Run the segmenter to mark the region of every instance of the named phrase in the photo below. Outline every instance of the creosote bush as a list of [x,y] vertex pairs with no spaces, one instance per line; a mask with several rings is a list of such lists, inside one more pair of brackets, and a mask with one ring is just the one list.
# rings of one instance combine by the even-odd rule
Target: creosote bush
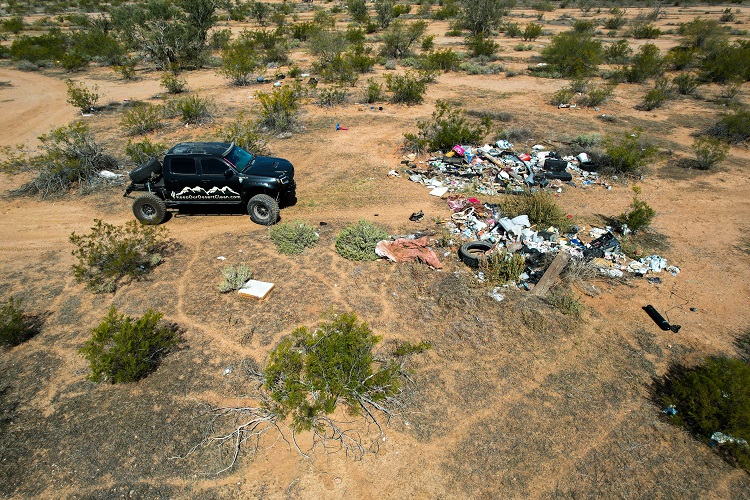
[[404,133],[405,148],[410,150],[421,149],[424,144],[432,150],[448,151],[456,144],[474,144],[481,143],[490,130],[492,123],[491,118],[486,114],[478,121],[470,121],[463,109],[453,107],[448,101],[437,100],[430,120],[417,120],[418,133]]
[[344,258],[355,261],[361,261],[376,260],[378,257],[375,252],[375,248],[378,242],[387,238],[387,232],[375,224],[362,219],[357,222],[349,225],[340,232],[336,238],[335,249]]
[[525,259],[523,255],[519,253],[510,253],[505,250],[490,253],[487,258],[482,260],[480,267],[489,283],[493,285],[499,285],[515,281],[523,273],[525,266]]
[[275,244],[279,252],[287,255],[300,254],[307,248],[314,248],[318,241],[319,236],[313,227],[299,220],[286,223],[282,223],[272,226],[269,230],[270,237]]
[[95,382],[125,383],[140,380],[153,371],[164,356],[179,343],[180,339],[175,327],[171,325],[159,325],[163,315],[150,309],[140,318],[133,318],[118,313],[113,305],[108,314],[98,326],[92,330],[92,338],[86,342],[80,350],[81,355],[90,363],[91,371],[89,378]]
[[78,108],[83,112],[88,111],[93,111],[96,104],[99,98],[99,94],[97,92],[98,88],[95,84],[92,89],[87,88],[84,84],[79,85],[71,80],[66,80],[67,90],[67,103]]
[[385,362],[376,360],[373,350],[380,340],[365,323],[359,321],[355,313],[342,313],[322,322],[313,331],[303,326],[298,328],[271,351],[269,362],[265,371],[265,386],[276,404],[275,413],[281,417],[291,416],[293,429],[301,431],[314,429],[326,424],[321,419],[334,412],[341,405],[352,415],[370,414],[374,409],[381,405],[387,406],[388,399],[398,394],[401,386],[399,375],[401,364],[395,361]]
[[127,133],[131,135],[144,134],[154,131],[162,127],[163,109],[161,106],[157,106],[147,103],[143,103],[132,107],[124,112],[121,118],[120,123]]
[[698,168],[704,170],[709,170],[725,159],[730,148],[728,144],[716,138],[708,136],[700,136],[695,139],[692,145],[696,158]]
[[173,94],[178,94],[186,91],[187,87],[187,81],[183,78],[181,78],[177,75],[173,73],[165,73],[161,78],[160,82],[162,86],[166,89],[168,93]]
[[71,252],[78,262],[73,265],[74,275],[79,282],[84,282],[94,293],[114,292],[123,278],[137,279],[143,276],[146,272],[161,263],[162,253],[167,247],[167,230],[161,226],[143,225],[134,220],[122,226],[116,226],[96,219],[90,233],[79,235],[73,232],[68,239],[76,248]]
[[218,285],[218,289],[222,294],[241,289],[248,280],[252,279],[253,275],[249,267],[245,263],[234,266],[226,266],[222,271],[223,281]]
[[572,219],[568,218],[566,213],[556,204],[553,196],[546,192],[539,190],[533,193],[520,195],[508,196],[500,203],[500,207],[504,215],[512,218],[521,215],[528,215],[531,223],[537,225],[541,230],[545,230],[551,226],[555,227],[562,233],[568,232],[572,225]]
[[212,103],[209,99],[201,97],[197,95],[191,95],[170,101],[167,105],[167,115],[180,117],[187,124],[201,125],[213,121],[211,109],[213,107]]
[[619,221],[624,224],[631,230],[635,232],[645,229],[650,226],[652,221],[656,214],[655,210],[646,202],[639,199],[638,196],[641,191],[639,186],[633,186],[634,196],[628,210],[619,216]]
[[617,172],[633,174],[640,173],[646,166],[649,160],[655,156],[658,151],[657,147],[641,139],[641,132],[639,129],[616,136],[607,136],[605,139],[605,148],[606,156],[603,160],[605,164]]
[[[672,366],[664,378],[656,383],[653,389],[655,401],[663,408],[673,404],[676,414],[668,417],[671,423],[685,428],[697,438],[705,443],[710,443],[712,434],[719,432],[740,440],[750,441],[750,366],[742,360],[722,357],[709,357],[697,366],[687,367],[678,365]],[[714,449],[729,462],[750,471],[750,447],[745,443],[715,444]]]
[[261,125],[275,132],[286,132],[291,131],[296,127],[300,104],[299,99],[302,89],[298,86],[285,86],[276,88],[271,93],[259,92],[255,94],[261,106],[260,112],[260,119]]
[[393,103],[414,104],[420,104],[424,99],[424,95],[427,89],[427,84],[435,77],[431,74],[426,72],[415,73],[407,71],[403,75],[391,74],[390,73],[385,75],[387,90],[392,93],[390,101]]
[[743,143],[750,139],[750,109],[741,108],[733,112],[723,115],[717,123],[710,127],[706,133],[711,136],[728,141],[733,144]]
[[164,155],[168,149],[164,143],[152,142],[146,137],[142,141],[134,143],[129,139],[125,149],[125,153],[133,165],[138,166],[153,158],[158,158]]
[[11,296],[5,302],[0,309],[0,346],[8,347],[12,347],[22,343],[30,338],[34,333],[34,327],[29,318],[23,311],[22,306],[22,299],[16,299]]
[[267,155],[271,153],[265,136],[259,129],[259,121],[254,118],[249,118],[244,111],[240,111],[233,121],[220,128],[218,134],[222,141],[229,142],[233,142],[247,151],[257,155]]
[[[77,187],[82,193],[101,182],[98,173],[103,170],[117,170],[117,161],[111,156],[105,153],[103,146],[96,142],[87,125],[81,122],[76,122],[66,126],[60,127],[40,136],[41,150],[38,154],[33,155],[22,153],[14,161],[15,170],[29,171],[35,174],[35,178],[12,192],[18,195],[39,195],[43,198],[67,194],[71,188]],[[16,164],[22,160],[22,166]]]

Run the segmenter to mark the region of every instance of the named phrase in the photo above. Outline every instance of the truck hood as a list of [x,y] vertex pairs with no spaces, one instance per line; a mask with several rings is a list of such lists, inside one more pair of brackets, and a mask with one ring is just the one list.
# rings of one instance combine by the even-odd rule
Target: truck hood
[[243,173],[250,175],[258,175],[275,177],[277,175],[285,172],[290,180],[294,178],[294,167],[288,160],[276,157],[256,156],[251,166]]

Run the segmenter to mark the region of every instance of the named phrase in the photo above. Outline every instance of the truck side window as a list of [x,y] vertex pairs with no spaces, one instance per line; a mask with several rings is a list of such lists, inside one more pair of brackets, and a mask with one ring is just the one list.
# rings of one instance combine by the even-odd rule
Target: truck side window
[[196,174],[196,169],[195,160],[191,158],[172,158],[170,162],[170,168],[172,173],[177,174]]
[[227,164],[220,160],[215,158],[202,158],[201,161],[201,166],[203,175],[219,175],[223,176],[226,170],[230,168]]

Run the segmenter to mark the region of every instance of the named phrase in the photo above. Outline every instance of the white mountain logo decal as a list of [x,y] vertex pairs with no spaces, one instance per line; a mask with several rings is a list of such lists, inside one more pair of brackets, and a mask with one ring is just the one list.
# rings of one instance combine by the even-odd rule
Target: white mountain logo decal
[[226,186],[220,188],[215,186],[206,191],[204,188],[196,186],[197,187],[185,187],[179,193],[171,192],[172,198],[188,198],[193,199],[206,197],[211,198],[239,198],[240,194]]

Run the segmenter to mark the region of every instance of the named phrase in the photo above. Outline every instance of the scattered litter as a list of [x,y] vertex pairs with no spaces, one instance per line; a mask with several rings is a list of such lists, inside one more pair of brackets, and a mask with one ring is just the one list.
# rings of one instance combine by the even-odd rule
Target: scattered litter
[[243,297],[250,297],[258,299],[264,299],[270,292],[274,288],[274,284],[251,279],[244,284],[242,288],[238,292],[238,294]]
[[420,210],[419,212],[412,213],[410,217],[409,218],[410,221],[416,222],[420,222],[424,217],[424,213]]
[[657,277],[646,277],[647,281],[652,284],[662,284],[662,282],[661,278]]
[[118,174],[110,171],[108,170],[101,170],[98,175],[103,178],[110,180],[115,180],[124,177],[122,174]]
[[672,416],[678,413],[678,412],[674,405],[668,405],[663,411],[662,409],[662,413]]
[[222,256],[218,256],[217,259],[218,260],[222,260],[220,261],[226,260],[226,257]]
[[499,292],[504,288],[502,287],[495,287],[489,295],[497,301],[499,302],[504,300],[505,296],[501,293]]
[[728,443],[737,444],[747,446],[748,444],[746,440],[741,438],[736,438],[724,433],[718,432],[714,432],[711,437],[711,445],[714,446],[717,444],[721,444]]
[[395,178],[400,177],[400,174],[395,170],[391,170],[388,172],[388,176],[390,177],[394,177]]
[[336,129],[337,131],[342,130],[348,130],[348,127],[341,127],[339,123],[336,124]]
[[449,189],[448,187],[439,187],[432,189],[429,193],[430,195],[438,197],[441,197],[447,193]]
[[231,365],[224,369],[223,374],[225,377],[233,372],[233,368]]

